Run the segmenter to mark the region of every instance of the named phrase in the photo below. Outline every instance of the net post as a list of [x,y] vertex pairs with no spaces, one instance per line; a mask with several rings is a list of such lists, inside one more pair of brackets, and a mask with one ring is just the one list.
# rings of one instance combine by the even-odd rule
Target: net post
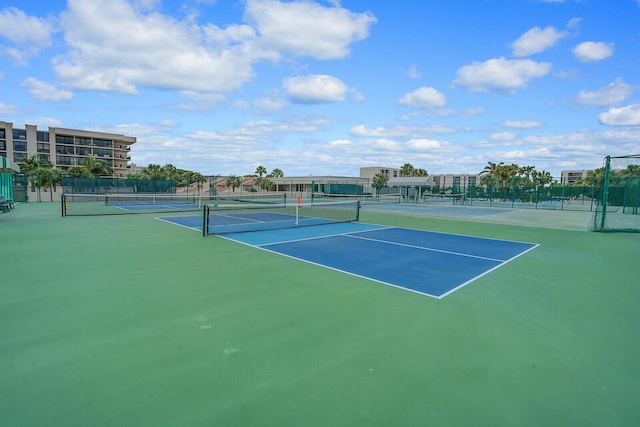
[[607,209],[608,199],[609,183],[610,161],[611,157],[607,156],[605,159],[605,168],[603,181],[602,202],[601,201],[602,207],[602,211],[600,229],[604,231],[606,220]]
[[61,216],[64,217],[65,217],[65,196],[64,192],[61,196]]
[[206,237],[208,233],[208,214],[207,210],[208,206],[206,203],[203,207],[202,227],[202,237]]
[[361,201],[359,200],[357,200],[356,203],[356,217],[355,221],[358,222],[359,222],[360,219],[359,218],[361,205]]

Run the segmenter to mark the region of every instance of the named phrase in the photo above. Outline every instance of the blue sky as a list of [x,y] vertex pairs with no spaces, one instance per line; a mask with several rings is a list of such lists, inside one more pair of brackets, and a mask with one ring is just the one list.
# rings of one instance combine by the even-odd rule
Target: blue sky
[[640,0],[549,0],[369,1],[189,0],[67,0],[0,0],[0,119],[20,127],[25,124],[113,132],[138,137],[130,155],[137,165],[167,164],[208,174],[250,174],[260,165],[283,170],[285,176],[308,175],[358,176],[360,166],[399,167],[408,162],[431,173],[479,173],[489,161],[533,166],[559,176],[561,170],[599,168],[605,155],[640,154]]

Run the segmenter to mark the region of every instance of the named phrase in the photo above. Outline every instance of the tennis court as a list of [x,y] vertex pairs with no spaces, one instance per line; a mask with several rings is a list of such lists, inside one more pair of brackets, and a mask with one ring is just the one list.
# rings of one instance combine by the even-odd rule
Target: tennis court
[[[416,212],[360,210],[360,221],[302,228],[288,238],[289,229],[203,238],[200,232],[154,219],[187,215],[174,213],[61,217],[59,203],[18,204],[11,215],[0,216],[0,257],[2,276],[0,299],[0,426],[200,426],[204,425],[299,426],[532,426],[548,425],[631,426],[640,424],[640,366],[638,266],[633,262],[640,235],[586,232],[588,217],[581,212],[533,211],[472,217],[432,215]],[[333,252],[332,263],[362,264],[362,271],[395,271],[397,276],[412,266],[410,262],[397,269],[392,259],[433,256],[427,276],[443,267],[439,253],[419,246],[466,254],[446,263],[446,276],[464,273],[475,280],[444,298],[432,298],[381,284],[396,278],[376,280],[312,257]],[[496,270],[482,266],[474,275],[472,255],[499,260]],[[505,242],[538,247],[512,247]],[[201,211],[191,217],[202,222]]]
[[300,260],[398,288],[437,298],[442,298],[536,247],[532,244],[400,228],[376,226],[371,224],[349,223],[290,229],[233,234],[225,238]]

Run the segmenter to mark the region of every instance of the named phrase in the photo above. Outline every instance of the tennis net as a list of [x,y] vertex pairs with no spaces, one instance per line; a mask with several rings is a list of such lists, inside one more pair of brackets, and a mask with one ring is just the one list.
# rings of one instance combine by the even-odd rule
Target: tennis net
[[344,201],[351,201],[358,200],[362,203],[399,203],[401,199],[401,194],[386,194],[372,195],[370,194],[362,195],[332,194],[320,193],[312,193],[311,198],[312,202],[323,202],[327,201],[331,202]]
[[245,193],[240,195],[232,194],[223,194],[213,195],[207,198],[209,204],[214,203],[220,204],[225,203],[245,203],[268,204],[286,204],[287,198],[286,193]]
[[245,204],[241,205],[225,204],[205,204],[203,210],[203,224],[202,228],[203,236],[258,231],[303,227],[336,223],[358,221],[359,217],[360,201],[331,202],[304,204],[299,205],[293,204]]
[[125,214],[200,211],[203,205],[201,196],[196,194],[136,194],[63,194],[61,198],[62,210],[62,216],[118,215]]

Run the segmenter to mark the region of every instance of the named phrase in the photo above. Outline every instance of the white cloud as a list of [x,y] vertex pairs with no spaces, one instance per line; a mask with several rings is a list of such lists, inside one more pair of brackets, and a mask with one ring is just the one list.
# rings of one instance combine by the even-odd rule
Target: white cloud
[[517,57],[523,57],[542,52],[548,48],[552,47],[561,39],[569,34],[565,31],[557,31],[553,26],[548,26],[543,29],[536,27],[532,28],[523,34],[509,46],[513,49],[513,55]]
[[640,104],[633,104],[628,106],[619,108],[613,108],[600,114],[599,117],[600,122],[607,125],[616,126],[640,126]]
[[19,64],[25,64],[28,59],[38,54],[40,50],[51,45],[51,39],[55,24],[52,18],[40,18],[28,15],[24,12],[14,7],[9,7],[0,11],[0,37],[4,38],[16,46],[8,47],[0,45],[0,53],[4,52],[15,59]]
[[28,78],[22,82],[22,86],[26,87],[31,95],[35,98],[41,100],[62,102],[69,101],[73,98],[73,92],[66,90],[58,90],[55,86],[45,82],[40,81],[34,78]]
[[49,19],[44,19],[27,15],[22,11],[14,7],[9,7],[0,11],[0,36],[12,42],[22,46],[48,47],[51,43],[51,34],[53,30],[53,22]]
[[411,79],[417,79],[421,77],[421,73],[419,71],[416,66],[412,66],[408,71],[407,73],[407,77],[408,77]]
[[0,114],[9,115],[17,114],[21,111],[19,107],[16,106],[11,104],[7,104],[0,102]]
[[527,86],[530,81],[543,77],[551,71],[551,64],[542,62],[537,62],[530,60],[509,60],[502,57],[501,58],[491,59],[484,62],[476,62],[462,67],[458,70],[457,77],[453,82],[454,86],[460,85],[465,86],[471,91],[486,91],[492,89],[504,91],[514,92]]
[[344,101],[348,87],[340,80],[332,76],[324,75],[305,75],[307,76],[293,77],[284,79],[283,86],[288,93],[290,100],[295,103],[306,104],[328,103],[335,102]]
[[406,94],[398,100],[398,103],[416,109],[430,109],[439,107],[443,107],[446,103],[445,95],[432,87],[420,87],[414,91]]
[[272,97],[263,98],[254,100],[254,112],[258,115],[269,115],[277,112],[283,109],[287,104],[285,100]]
[[584,105],[598,107],[611,107],[617,105],[631,96],[638,88],[624,83],[619,76],[615,81],[604,87],[594,92],[588,92],[583,90],[579,91],[576,97],[576,103]]
[[613,43],[609,43],[588,41],[578,44],[572,51],[574,56],[583,62],[592,62],[605,59],[613,55],[614,47]]
[[441,148],[442,144],[440,141],[427,139],[411,139],[407,144],[408,148],[416,150],[436,150]]
[[507,120],[502,123],[503,126],[511,128],[524,129],[534,128],[538,128],[543,126],[543,123],[538,121],[528,121],[524,120],[518,121],[513,121]]
[[490,135],[490,138],[495,141],[512,141],[516,138],[516,134],[513,132],[498,132]]
[[355,104],[363,102],[365,98],[364,97],[360,91],[355,88],[349,88],[348,92],[351,97],[351,102]]
[[61,23],[69,51],[54,60],[54,68],[59,79],[71,88],[107,91],[136,94],[139,86],[216,93],[225,93],[238,90],[246,82],[254,77],[253,65],[260,60],[278,61],[286,55],[307,56],[317,59],[330,59],[341,58],[348,55],[351,43],[366,38],[375,18],[369,14],[357,14],[340,7],[324,7],[316,3],[303,1],[285,2],[273,0],[248,0],[242,3],[245,7],[245,24],[230,24],[223,29],[210,23],[199,26],[193,16],[181,20],[161,13],[159,1],[149,1],[134,6],[125,0],[68,0],[68,11],[62,14]]
[[455,129],[451,127],[443,125],[415,126],[397,126],[385,127],[381,126],[373,128],[368,128],[363,125],[354,126],[350,131],[351,136],[364,137],[414,137],[423,136],[427,134],[438,134],[451,133],[455,131]]
[[246,21],[255,26],[260,36],[260,41],[263,46],[296,56],[308,56],[312,58],[322,60],[343,58],[350,53],[349,45],[354,42],[368,38],[370,28],[377,20],[371,13],[355,13],[336,5],[332,7],[325,7],[317,3],[308,1],[300,1],[286,2],[275,0],[247,0],[245,15]]

